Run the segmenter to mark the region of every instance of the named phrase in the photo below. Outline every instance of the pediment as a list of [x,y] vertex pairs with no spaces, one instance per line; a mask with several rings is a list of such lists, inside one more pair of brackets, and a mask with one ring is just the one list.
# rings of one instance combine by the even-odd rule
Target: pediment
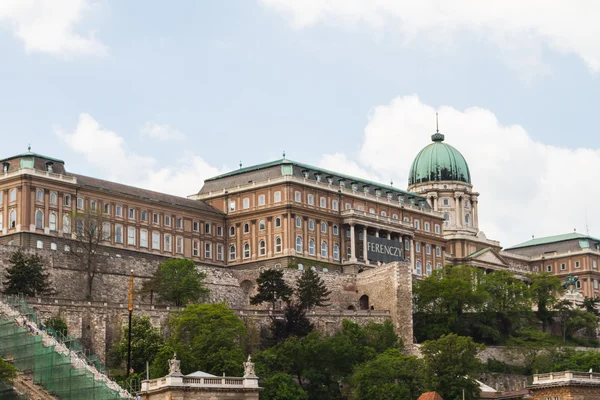
[[508,263],[494,250],[491,248],[486,248],[488,249],[481,250],[467,257],[468,260],[475,261],[488,264],[497,265],[508,267]]

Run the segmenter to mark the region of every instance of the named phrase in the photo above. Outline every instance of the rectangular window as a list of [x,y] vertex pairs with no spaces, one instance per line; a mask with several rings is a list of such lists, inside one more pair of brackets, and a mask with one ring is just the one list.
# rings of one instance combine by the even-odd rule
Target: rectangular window
[[118,217],[122,217],[123,215],[123,213],[122,206],[117,205],[115,208],[115,215]]
[[223,245],[221,244],[217,244],[217,255],[216,259],[219,261],[222,261],[223,259]]
[[415,245],[415,251],[416,253],[420,253],[421,251],[421,244],[420,242],[416,242]]
[[425,222],[424,225],[424,229],[426,232],[430,232],[430,226],[429,222]]
[[198,257],[199,255],[199,245],[200,245],[199,241],[195,240],[193,242],[193,256]]
[[414,220],[414,225],[415,229],[419,230],[420,228],[420,221],[418,220]]
[[206,223],[205,226],[205,234],[211,234],[211,225],[210,223]]
[[135,209],[133,208],[129,208],[128,214],[128,218],[132,220],[136,219],[135,218]]
[[63,205],[66,207],[70,207],[71,203],[71,199],[70,195],[64,195],[63,200]]
[[155,250],[160,250],[160,233],[158,232],[153,232],[152,235],[152,249]]
[[350,210],[351,208],[351,203],[345,203],[345,210]]
[[198,232],[199,230],[199,222],[195,221],[193,223],[193,230],[194,232]]
[[128,239],[127,244],[130,245],[135,245],[136,243],[136,228],[132,227],[128,227]]
[[597,260],[593,260],[593,268],[596,269],[597,267]]
[[90,208],[92,211],[96,211],[96,208],[97,204],[96,200],[90,200]]
[[314,195],[310,194],[308,194],[307,199],[308,206],[309,205],[314,205]]
[[83,208],[84,210],[84,199],[82,198],[77,198],[77,208],[82,210]]
[[321,197],[320,200],[320,207],[322,208],[326,208],[327,206],[327,199],[325,197]]
[[140,247],[147,248],[148,246],[148,231],[144,230],[141,230],[140,233]]
[[164,251],[169,252],[173,251],[172,250],[172,246],[171,235],[169,234],[165,234],[164,237]]
[[148,214],[146,210],[142,210],[141,213],[141,221],[146,222],[147,222],[148,216]]
[[575,261],[575,268],[580,268],[580,261]]
[[155,224],[159,224],[159,214],[157,213],[153,213],[153,223]]
[[183,218],[179,217],[176,220],[178,230],[179,229],[183,229]]
[[123,230],[122,226],[118,225],[116,226],[115,227],[115,242],[118,243],[123,243]]
[[262,194],[258,196],[258,206],[264,206],[265,204],[265,195]]
[[438,246],[436,246],[436,255],[437,257],[441,257],[441,248]]
[[217,226],[217,236],[222,237],[223,235],[223,227],[221,226]]
[[565,263],[561,263],[561,270],[566,270],[566,264]]
[[205,259],[212,259],[212,244],[210,243],[205,243]]
[[164,220],[165,225],[167,226],[171,226],[171,216],[167,215],[165,215]]
[[244,198],[243,201],[243,209],[248,209],[250,206],[250,199],[248,198]]
[[236,205],[235,201],[230,201],[229,205],[229,209],[231,212],[235,211],[236,207]]
[[426,254],[429,255],[431,254],[431,246],[428,244],[426,244]]
[[441,229],[439,224],[436,224],[435,227],[435,232],[436,234],[440,234],[441,233]]
[[295,202],[301,203],[299,202],[301,202],[301,198],[302,196],[300,191],[295,191]]
[[406,251],[410,250],[410,243],[408,239],[406,239],[405,242],[405,250],[408,250]]
[[547,268],[547,272],[552,272],[552,265],[548,265]]
[[108,203],[104,203],[103,205],[103,209],[105,214],[110,215],[110,204]]
[[593,286],[594,284],[594,289],[598,289],[598,280],[596,279],[594,279],[594,283]]
[[281,193],[280,191],[276,191],[275,193],[274,191],[274,202],[277,203],[281,202]]
[[182,237],[177,237],[176,240],[176,253],[181,254],[183,254],[184,250],[184,246],[183,242],[184,242]]

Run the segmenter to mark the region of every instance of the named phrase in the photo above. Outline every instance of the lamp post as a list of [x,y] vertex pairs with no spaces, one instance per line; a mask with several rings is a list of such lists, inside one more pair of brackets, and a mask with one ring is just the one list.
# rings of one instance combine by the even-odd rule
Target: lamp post
[[134,306],[134,290],[133,273],[132,269],[130,272],[129,284],[128,299],[128,345],[127,362],[127,366],[126,377],[129,377],[130,372],[131,368],[131,348],[132,314]]

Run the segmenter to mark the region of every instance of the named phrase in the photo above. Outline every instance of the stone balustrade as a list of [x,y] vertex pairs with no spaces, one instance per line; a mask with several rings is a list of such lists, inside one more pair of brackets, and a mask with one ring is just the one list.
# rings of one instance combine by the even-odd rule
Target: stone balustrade
[[555,382],[560,382],[576,380],[577,381],[586,381],[593,382],[600,385],[600,373],[586,372],[562,371],[564,372],[557,372],[541,374],[535,374],[533,377],[533,385],[540,384],[547,384]]

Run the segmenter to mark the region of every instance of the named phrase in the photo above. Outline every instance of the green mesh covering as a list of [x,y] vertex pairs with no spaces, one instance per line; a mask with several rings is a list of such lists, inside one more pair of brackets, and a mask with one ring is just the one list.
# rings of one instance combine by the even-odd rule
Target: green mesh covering
[[[121,399],[120,394],[107,386],[105,382],[96,380],[93,373],[82,367],[77,368],[71,364],[71,353],[81,351],[81,346],[71,337],[57,338],[59,342],[64,343],[68,348],[64,354],[56,352],[54,346],[43,346],[41,336],[30,334],[26,328],[18,325],[14,318],[0,317],[0,355],[6,359],[12,359],[15,367],[22,371],[29,371],[33,373],[34,382],[42,386],[51,393],[61,399],[67,400],[86,399],[100,400]],[[38,321],[34,311],[21,301],[13,301],[12,306],[23,314],[27,314],[30,321]],[[88,363],[102,367],[96,356],[87,359]]]

